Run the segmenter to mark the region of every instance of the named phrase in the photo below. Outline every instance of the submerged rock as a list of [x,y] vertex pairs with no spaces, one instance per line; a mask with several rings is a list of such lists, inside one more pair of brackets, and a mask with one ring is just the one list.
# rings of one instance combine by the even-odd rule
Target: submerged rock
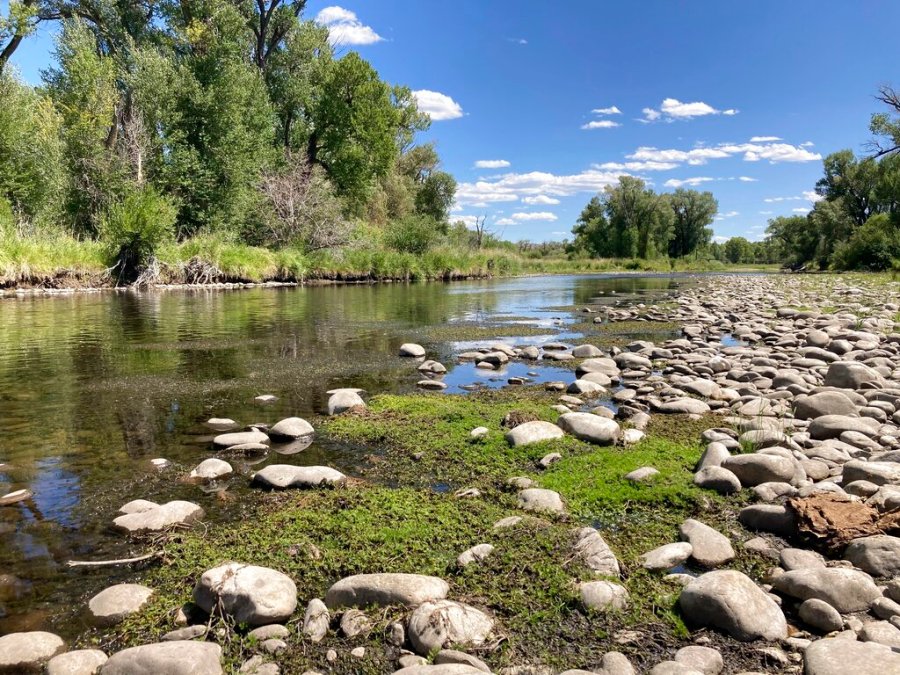
[[[133,510],[114,519],[113,526],[120,531],[132,534],[161,531],[175,526],[193,523],[202,519],[205,514],[204,510],[196,504],[190,502],[177,500],[160,505],[140,500],[144,506],[139,510]],[[136,502],[130,502],[133,506]]]

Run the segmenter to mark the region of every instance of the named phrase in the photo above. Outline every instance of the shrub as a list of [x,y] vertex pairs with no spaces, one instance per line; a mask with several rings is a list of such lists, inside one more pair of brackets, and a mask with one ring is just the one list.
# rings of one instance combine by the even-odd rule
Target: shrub
[[890,220],[886,214],[880,214],[872,217],[851,236],[849,240],[839,245],[835,250],[833,267],[842,270],[857,269],[873,271],[882,271],[891,269],[900,257],[900,231]]
[[159,247],[173,238],[177,208],[169,198],[161,196],[152,187],[144,187],[128,193],[123,200],[115,202],[108,208],[101,221],[100,235],[107,246],[120,280],[133,280],[141,268],[147,265]]
[[441,225],[431,217],[420,216],[410,216],[394,222],[389,225],[385,233],[385,243],[391,248],[397,251],[420,255],[424,253],[437,244],[441,236]]

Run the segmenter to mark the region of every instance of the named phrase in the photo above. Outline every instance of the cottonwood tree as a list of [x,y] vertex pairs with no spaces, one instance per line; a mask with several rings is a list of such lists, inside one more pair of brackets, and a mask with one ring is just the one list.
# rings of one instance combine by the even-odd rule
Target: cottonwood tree
[[668,253],[670,257],[683,257],[708,244],[711,240],[713,231],[707,226],[711,225],[718,210],[718,203],[711,192],[702,192],[680,188],[666,196],[674,216],[673,229],[673,234],[668,246]]

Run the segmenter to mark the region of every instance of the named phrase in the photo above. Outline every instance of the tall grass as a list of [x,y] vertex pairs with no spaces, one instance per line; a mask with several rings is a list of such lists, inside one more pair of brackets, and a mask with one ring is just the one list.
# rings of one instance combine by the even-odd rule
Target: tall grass
[[63,233],[43,233],[35,235],[23,236],[11,228],[0,228],[0,285],[13,285],[23,283],[42,283],[60,276],[67,276],[82,279],[101,275],[107,267],[106,260],[106,248],[101,242],[77,239]]

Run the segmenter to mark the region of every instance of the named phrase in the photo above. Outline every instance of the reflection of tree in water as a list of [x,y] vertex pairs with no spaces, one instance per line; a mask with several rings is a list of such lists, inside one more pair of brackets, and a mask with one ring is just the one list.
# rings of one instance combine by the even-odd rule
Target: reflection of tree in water
[[154,453],[156,449],[156,439],[159,427],[157,409],[149,399],[145,398],[141,400],[125,400],[115,413],[121,430],[126,454],[133,459],[145,457]]

